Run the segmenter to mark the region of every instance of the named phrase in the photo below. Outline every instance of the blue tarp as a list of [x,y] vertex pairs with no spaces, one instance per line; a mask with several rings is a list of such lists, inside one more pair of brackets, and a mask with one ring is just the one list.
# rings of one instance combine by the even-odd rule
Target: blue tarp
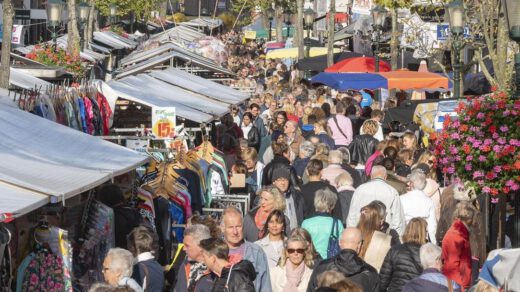
[[347,90],[351,89],[356,90],[367,89],[388,88],[388,83],[387,79],[380,75],[367,73],[334,73],[322,72],[312,77],[311,82],[314,83],[318,83],[326,85],[337,90]]

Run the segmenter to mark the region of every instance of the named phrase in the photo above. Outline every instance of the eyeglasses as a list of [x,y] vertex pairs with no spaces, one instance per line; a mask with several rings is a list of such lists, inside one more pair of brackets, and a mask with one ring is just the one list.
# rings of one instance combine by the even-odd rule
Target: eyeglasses
[[292,254],[296,252],[300,254],[304,254],[305,250],[306,249],[287,249],[287,252],[290,254]]
[[111,269],[109,268],[103,267],[102,272],[103,273],[104,273],[109,270]]
[[428,160],[429,165],[430,164],[433,164],[434,162],[434,160]]

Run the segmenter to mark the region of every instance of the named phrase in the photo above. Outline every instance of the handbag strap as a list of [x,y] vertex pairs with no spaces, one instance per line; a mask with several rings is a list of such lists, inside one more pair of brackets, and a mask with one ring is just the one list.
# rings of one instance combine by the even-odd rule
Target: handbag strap
[[336,117],[336,115],[332,115],[332,117],[338,129],[343,136],[348,140],[348,138],[346,134],[344,133],[340,127]]
[[453,292],[453,283],[451,279],[447,278],[448,286],[448,292]]
[[232,265],[231,266],[229,270],[228,276],[227,278],[225,287],[229,289],[229,286],[228,286],[230,279],[231,274],[234,264]]
[[337,238],[339,238],[338,222],[338,220],[334,218],[331,219],[333,219],[333,223],[331,231],[331,236],[333,236]]

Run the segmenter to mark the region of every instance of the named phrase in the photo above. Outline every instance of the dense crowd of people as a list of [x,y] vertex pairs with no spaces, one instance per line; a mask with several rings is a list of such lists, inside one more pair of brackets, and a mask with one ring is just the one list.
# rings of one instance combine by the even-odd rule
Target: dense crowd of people
[[[217,128],[213,141],[215,146],[224,153],[230,175],[245,174],[245,187],[232,189],[230,193],[250,195],[251,209],[245,214],[232,206],[225,209],[220,223],[197,214],[187,223],[183,242],[186,255],[177,271],[172,291],[249,291],[253,292],[312,291],[464,291],[476,284],[478,270],[485,259],[485,250],[482,246],[483,219],[475,195],[459,181],[444,189],[436,168],[436,158],[430,150],[422,147],[417,132],[401,133],[399,138],[391,137],[383,128],[384,112],[368,91],[334,92],[321,87],[314,88],[298,80],[298,72],[280,60],[264,60],[262,43],[252,41],[244,43],[240,34],[232,32],[219,36],[228,44],[231,54],[226,65],[240,76],[231,86],[252,89],[252,97],[245,106],[233,106]],[[127,251],[118,247],[111,250],[105,259],[103,272],[108,285],[129,287],[128,291],[163,291],[164,277],[153,255],[155,241],[153,232],[143,227],[136,227],[128,237]],[[478,282],[477,289],[490,288],[484,283]],[[92,287],[92,291],[107,291],[101,286]]]

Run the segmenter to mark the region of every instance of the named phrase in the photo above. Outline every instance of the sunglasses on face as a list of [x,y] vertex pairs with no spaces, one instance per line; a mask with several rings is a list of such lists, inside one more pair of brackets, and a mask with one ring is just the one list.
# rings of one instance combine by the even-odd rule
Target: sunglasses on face
[[296,252],[300,254],[303,254],[305,251],[305,249],[287,249],[287,252],[290,254],[292,254]]

